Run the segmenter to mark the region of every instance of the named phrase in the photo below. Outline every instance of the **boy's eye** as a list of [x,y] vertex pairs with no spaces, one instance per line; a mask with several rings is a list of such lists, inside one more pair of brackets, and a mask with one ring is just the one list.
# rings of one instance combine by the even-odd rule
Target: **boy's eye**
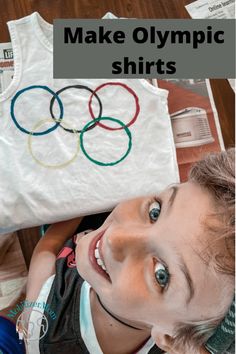
[[157,265],[155,267],[155,276],[156,280],[160,286],[164,288],[165,287],[168,285],[169,279],[169,274],[168,270],[163,264],[159,263],[157,263]]
[[161,204],[157,201],[155,201],[151,203],[149,207],[149,216],[152,222],[155,222],[158,218],[160,214],[161,210]]

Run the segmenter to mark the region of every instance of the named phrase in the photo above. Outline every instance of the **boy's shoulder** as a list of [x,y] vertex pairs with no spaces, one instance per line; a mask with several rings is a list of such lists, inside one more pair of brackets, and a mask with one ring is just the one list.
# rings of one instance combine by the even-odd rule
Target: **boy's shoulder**
[[80,350],[83,349],[83,353],[87,353],[82,340],[77,340],[81,338],[80,329],[80,304],[81,290],[84,280],[80,276],[77,270],[75,261],[76,235],[67,241],[57,256],[55,268],[55,277],[47,299],[47,303],[56,315],[56,319],[48,318],[48,327],[49,329],[45,336],[40,341],[40,352],[44,353],[48,350],[53,351],[63,347],[64,352],[66,353],[72,348]]
[[63,247],[58,254],[56,258],[56,264],[61,264],[61,263],[65,264],[66,267],[71,268],[76,268],[75,255],[76,241],[77,235],[74,235],[71,239],[67,240]]

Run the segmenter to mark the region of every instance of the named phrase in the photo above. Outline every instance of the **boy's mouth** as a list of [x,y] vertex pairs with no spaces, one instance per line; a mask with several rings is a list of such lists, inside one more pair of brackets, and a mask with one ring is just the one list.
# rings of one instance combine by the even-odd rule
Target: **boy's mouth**
[[99,239],[96,244],[96,249],[95,247],[94,255],[97,261],[97,263],[107,274],[107,270],[103,260],[102,259],[102,258],[99,251],[100,239]]
[[89,249],[89,258],[92,266],[96,271],[97,272],[103,276],[103,277],[111,282],[111,280],[106,267],[102,253],[102,238],[106,230],[106,229],[93,238],[93,239],[90,244]]

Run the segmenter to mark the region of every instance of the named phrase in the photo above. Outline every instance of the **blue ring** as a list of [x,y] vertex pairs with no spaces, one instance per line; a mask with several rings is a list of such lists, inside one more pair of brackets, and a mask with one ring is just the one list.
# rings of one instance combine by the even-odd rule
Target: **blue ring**
[[24,133],[33,135],[38,136],[47,134],[56,129],[60,124],[60,122],[55,123],[52,127],[44,131],[40,132],[31,132],[21,126],[20,125],[17,121],[14,113],[14,109],[15,103],[17,99],[20,95],[26,91],[33,89],[38,88],[48,91],[50,93],[56,98],[60,108],[60,115],[59,120],[62,120],[64,113],[63,105],[61,100],[57,94],[48,87],[46,86],[36,85],[32,85],[34,86],[29,86],[21,90],[19,90],[13,98],[11,102],[11,106],[10,111],[12,119],[17,128],[23,132]]

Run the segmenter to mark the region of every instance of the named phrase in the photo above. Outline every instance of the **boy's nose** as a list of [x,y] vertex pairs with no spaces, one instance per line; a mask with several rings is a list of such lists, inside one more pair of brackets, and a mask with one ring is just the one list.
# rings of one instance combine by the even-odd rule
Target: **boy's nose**
[[145,253],[147,249],[147,237],[142,229],[129,227],[131,228],[117,228],[109,235],[108,240],[108,245],[113,256],[116,261],[122,262],[125,258],[130,256],[134,256],[138,257]]

